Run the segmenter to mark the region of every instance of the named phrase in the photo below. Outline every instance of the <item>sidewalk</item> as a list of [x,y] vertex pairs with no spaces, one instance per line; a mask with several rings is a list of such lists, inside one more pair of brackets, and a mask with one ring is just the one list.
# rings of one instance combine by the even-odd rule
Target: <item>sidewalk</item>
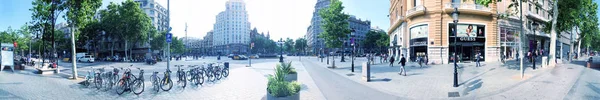
[[[350,73],[351,65],[351,60],[346,58],[346,62],[339,62],[340,57],[336,57],[336,63],[337,68],[329,70],[356,82],[387,93],[402,97],[414,99],[455,99],[449,97],[449,92],[458,92],[460,96],[459,98],[472,98],[474,99],[488,96],[503,92],[521,84],[525,81],[535,78],[542,73],[548,72],[550,68],[539,68],[540,66],[536,64],[539,69],[532,71],[530,63],[525,63],[525,72],[524,79],[521,79],[519,67],[517,61],[508,61],[507,64],[493,63],[487,64],[482,62],[483,67],[475,67],[475,63],[463,63],[459,64],[458,75],[459,79],[458,80],[460,86],[456,88],[452,87],[453,77],[453,64],[435,65],[425,65],[421,68],[417,63],[408,62],[406,69],[408,71],[407,76],[398,75],[399,67],[396,62],[392,68],[388,64],[381,64],[377,59],[375,65],[371,65],[371,82],[366,82],[361,79],[361,63],[366,62],[366,58],[357,58],[355,62],[355,73]],[[305,60],[323,67],[328,66],[325,61],[321,64],[320,59],[313,58]]]

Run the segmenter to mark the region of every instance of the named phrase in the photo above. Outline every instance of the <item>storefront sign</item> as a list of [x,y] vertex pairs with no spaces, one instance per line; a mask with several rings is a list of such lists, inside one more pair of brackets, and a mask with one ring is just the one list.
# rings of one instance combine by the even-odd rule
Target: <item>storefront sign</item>
[[462,41],[476,41],[476,38],[474,37],[460,37],[459,40]]
[[[457,37],[481,37],[485,36],[485,27],[484,25],[468,24],[458,24],[457,29]],[[450,29],[450,30],[452,30],[451,26]]]
[[410,45],[414,46],[426,46],[427,45],[427,41],[423,41],[419,42],[412,42],[414,43]]
[[410,29],[410,35],[411,39],[420,38],[427,38],[428,34],[428,25],[418,25],[420,26],[415,26],[411,28]]

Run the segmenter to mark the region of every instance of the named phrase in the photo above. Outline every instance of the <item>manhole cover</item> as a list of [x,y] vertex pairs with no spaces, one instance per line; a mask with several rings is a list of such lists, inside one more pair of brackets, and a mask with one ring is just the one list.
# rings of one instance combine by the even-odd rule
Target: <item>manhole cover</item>
[[460,97],[459,92],[448,92],[448,97]]

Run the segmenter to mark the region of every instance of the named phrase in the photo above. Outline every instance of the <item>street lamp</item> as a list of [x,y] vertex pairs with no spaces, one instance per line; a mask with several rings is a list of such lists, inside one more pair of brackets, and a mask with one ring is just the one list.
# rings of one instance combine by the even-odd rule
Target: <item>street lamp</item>
[[[534,45],[533,50],[531,54],[532,57],[533,67],[532,67],[534,71],[536,69],[535,60],[535,56],[537,49],[537,41],[535,37],[534,38]],[[532,27],[534,35],[536,35],[536,30],[538,26],[538,25],[537,23],[533,23],[532,25],[533,29]]]
[[456,40],[457,36],[457,29],[456,31],[458,20],[459,22],[458,18],[459,16],[459,12],[457,7],[454,7],[454,10],[451,15],[452,15],[454,26],[454,36],[455,34],[454,41],[454,74],[453,87],[458,87],[457,66],[458,68],[457,63],[457,54],[456,56],[457,48],[457,44],[456,46],[457,42]]
[[354,72],[354,60],[355,54],[354,56],[355,48],[356,48],[355,45],[354,36],[355,38],[355,31],[353,28],[351,31],[351,46],[353,46],[353,48],[351,54],[352,52],[351,56],[352,54],[351,61],[352,59],[351,68],[352,66],[351,72]]
[[278,39],[278,43],[280,46],[280,58],[279,62],[283,63],[283,55],[282,57],[283,53],[283,43],[284,43],[281,37],[279,41]]

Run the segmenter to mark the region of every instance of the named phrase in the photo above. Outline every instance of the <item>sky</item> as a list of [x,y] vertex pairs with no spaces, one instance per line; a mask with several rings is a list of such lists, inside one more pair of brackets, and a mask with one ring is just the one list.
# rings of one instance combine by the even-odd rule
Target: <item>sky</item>
[[[306,34],[306,28],[310,25],[310,21],[312,17],[312,13],[317,0],[244,0],[246,3],[246,9],[249,15],[249,20],[252,28],[256,27],[259,32],[270,32],[272,39],[284,38],[288,37],[294,39],[301,37]],[[188,37],[192,37],[201,38],[209,31],[213,29],[213,25],[215,22],[216,15],[220,12],[225,10],[225,4],[226,0],[170,0],[171,20],[172,33],[176,36],[181,37],[185,36],[185,25],[187,22],[188,28]],[[371,26],[374,27],[376,26],[386,31],[389,26],[389,20],[387,16],[389,7],[389,0],[341,0],[345,7],[344,12],[355,16],[364,20],[366,19],[371,21]],[[9,26],[16,29],[30,21],[32,12],[28,10],[33,7],[30,3],[34,0],[3,0],[0,4],[0,12],[3,14],[0,17],[0,30],[5,31]],[[120,2],[125,0],[103,0],[103,5],[100,9],[104,9],[111,2]],[[166,8],[167,6],[167,0],[155,0]],[[64,22],[64,18],[59,18],[58,22]]]

